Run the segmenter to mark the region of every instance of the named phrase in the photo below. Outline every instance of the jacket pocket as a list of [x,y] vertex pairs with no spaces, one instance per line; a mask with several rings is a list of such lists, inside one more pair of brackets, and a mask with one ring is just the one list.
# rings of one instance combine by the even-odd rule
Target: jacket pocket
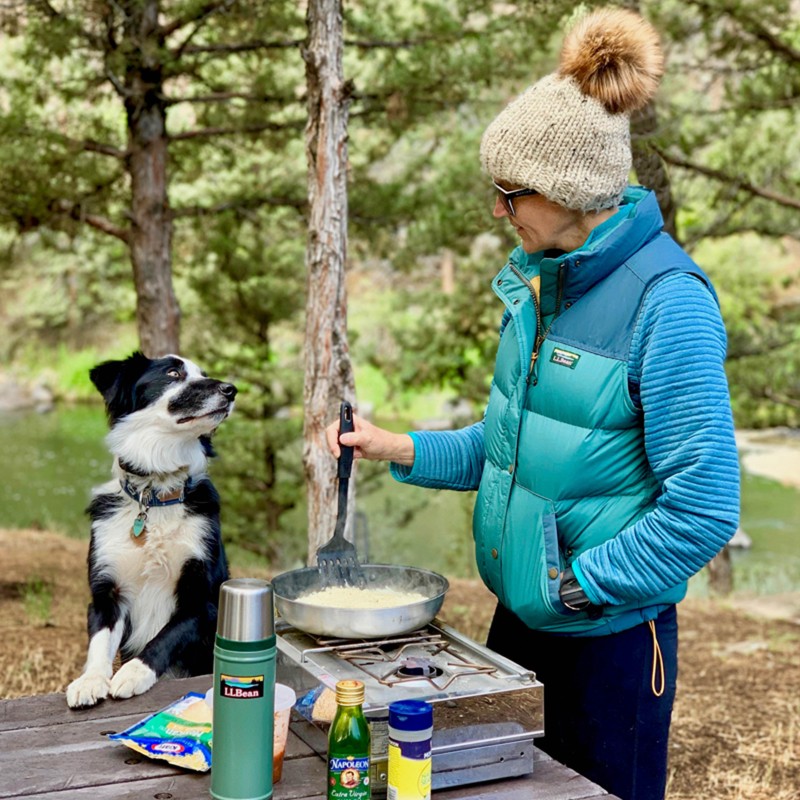
[[559,597],[560,577],[566,565],[559,543],[555,511],[552,501],[535,494],[515,483],[512,489],[499,557],[503,592],[502,603],[532,628],[548,627],[573,615],[561,602]]

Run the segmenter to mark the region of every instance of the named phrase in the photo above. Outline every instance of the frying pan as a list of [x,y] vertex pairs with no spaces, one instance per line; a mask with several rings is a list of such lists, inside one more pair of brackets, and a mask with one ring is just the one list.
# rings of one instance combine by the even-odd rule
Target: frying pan
[[273,577],[272,586],[276,609],[283,618],[294,627],[311,634],[350,639],[377,638],[404,633],[419,628],[431,621],[440,609],[449,586],[447,579],[435,572],[415,567],[379,564],[362,564],[366,584],[365,589],[391,589],[402,592],[415,592],[423,595],[426,599],[394,607],[374,609],[361,609],[324,607],[303,602],[303,596],[324,588],[323,577],[317,568],[304,568],[283,573]]

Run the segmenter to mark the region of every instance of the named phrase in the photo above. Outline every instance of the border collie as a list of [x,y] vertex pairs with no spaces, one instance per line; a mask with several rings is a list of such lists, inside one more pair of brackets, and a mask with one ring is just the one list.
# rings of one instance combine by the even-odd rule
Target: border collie
[[[88,565],[91,600],[88,611],[89,648],[84,673],[69,685],[65,695],[70,708],[92,706],[106,697],[127,698],[148,691],[161,675],[184,676],[211,673],[219,588],[229,575],[220,533],[219,497],[206,472],[207,460],[213,453],[209,437],[233,409],[236,386],[208,378],[195,363],[173,355],[151,360],[138,352],[123,360],[105,362],[90,370],[90,378],[104,398],[111,429],[106,441],[114,457],[113,480],[93,491],[93,499],[87,511],[92,521]],[[119,650],[123,664],[112,677],[114,660]]]

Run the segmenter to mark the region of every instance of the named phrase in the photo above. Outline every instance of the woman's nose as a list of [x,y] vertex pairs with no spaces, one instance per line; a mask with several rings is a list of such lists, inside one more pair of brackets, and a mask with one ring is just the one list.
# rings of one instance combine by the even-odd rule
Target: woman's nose
[[493,214],[493,217],[499,219],[505,216],[509,216],[508,212],[499,196],[496,196],[495,203],[492,214]]

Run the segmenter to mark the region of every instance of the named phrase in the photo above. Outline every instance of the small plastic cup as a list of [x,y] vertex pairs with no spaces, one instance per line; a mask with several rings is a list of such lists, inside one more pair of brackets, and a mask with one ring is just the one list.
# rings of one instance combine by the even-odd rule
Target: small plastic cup
[[[286,746],[287,742],[291,710],[296,701],[296,694],[291,687],[276,682],[274,698],[273,756],[273,783],[277,783],[281,778]],[[213,687],[206,692],[205,699],[207,704],[213,708]]]
[[273,756],[273,783],[280,781],[282,774],[282,769],[287,741],[291,711],[297,698],[295,692],[290,687],[276,682],[275,689],[274,715]]

